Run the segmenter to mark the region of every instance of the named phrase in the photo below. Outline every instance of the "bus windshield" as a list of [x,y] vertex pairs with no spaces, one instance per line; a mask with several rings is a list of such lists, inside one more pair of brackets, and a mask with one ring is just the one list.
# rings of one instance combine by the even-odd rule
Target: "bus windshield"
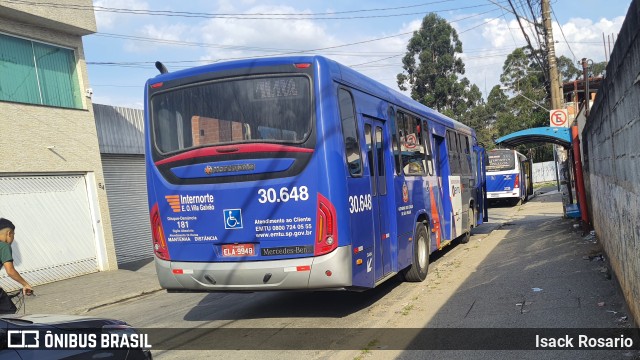
[[257,142],[273,142],[293,144],[300,144],[305,140],[311,129],[312,108],[309,79],[305,76],[268,76],[233,79],[202,83],[176,88],[154,95],[151,99],[151,116],[155,146],[162,154],[198,147],[230,143]]
[[514,170],[515,168],[515,159],[513,150],[492,150],[488,152],[488,164],[486,168],[487,172],[492,172]]

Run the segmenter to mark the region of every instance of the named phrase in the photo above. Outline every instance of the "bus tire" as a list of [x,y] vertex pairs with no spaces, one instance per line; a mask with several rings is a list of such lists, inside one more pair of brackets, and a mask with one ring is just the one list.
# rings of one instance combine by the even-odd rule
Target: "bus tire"
[[428,225],[421,223],[417,223],[415,232],[412,262],[411,266],[403,270],[403,277],[405,281],[412,282],[421,282],[425,280],[427,276],[429,262],[430,248],[431,244]]
[[468,211],[468,226],[467,231],[460,239],[460,243],[464,244],[469,242],[471,237],[472,219],[474,219],[474,211],[471,207]]

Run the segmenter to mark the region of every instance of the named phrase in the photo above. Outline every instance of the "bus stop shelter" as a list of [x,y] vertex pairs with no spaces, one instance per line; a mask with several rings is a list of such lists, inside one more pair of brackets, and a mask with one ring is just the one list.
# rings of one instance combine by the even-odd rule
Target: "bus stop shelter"
[[495,143],[499,145],[504,145],[510,147],[514,147],[528,143],[553,143],[567,149],[571,148],[571,135],[568,128],[554,127],[540,127],[536,128],[526,129],[506,135],[495,140]]
[[[572,155],[574,164],[573,169],[575,175],[580,177],[580,182],[582,174],[581,162],[578,169],[578,163],[580,162],[579,153],[579,145],[576,145],[577,141],[577,127],[572,140],[572,132],[570,128],[558,127],[538,127],[519,131],[506,135],[495,140],[495,144],[505,146],[511,148],[521,145],[531,143],[551,143],[562,147],[569,151],[574,145],[574,154],[577,146],[578,155]],[[566,217],[581,218],[586,219],[582,216],[587,214],[581,214],[580,207],[576,204],[572,204],[572,200],[568,200],[569,204],[565,207]],[[569,199],[571,199],[571,188],[570,183],[567,184]],[[581,189],[575,189],[584,193],[584,187]],[[581,199],[586,194],[579,194]]]

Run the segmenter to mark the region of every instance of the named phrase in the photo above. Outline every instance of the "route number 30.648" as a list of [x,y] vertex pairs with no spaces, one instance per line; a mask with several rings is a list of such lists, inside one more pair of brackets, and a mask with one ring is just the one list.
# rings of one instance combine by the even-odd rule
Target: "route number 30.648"
[[362,212],[366,210],[372,210],[372,198],[370,194],[366,195],[354,196],[349,196],[350,209],[350,213],[357,213]]
[[294,187],[290,189],[286,187],[281,188],[277,190],[273,188],[263,189],[259,189],[258,192],[259,197],[258,201],[261,203],[273,203],[293,201],[305,201],[309,199],[308,187],[304,186]]

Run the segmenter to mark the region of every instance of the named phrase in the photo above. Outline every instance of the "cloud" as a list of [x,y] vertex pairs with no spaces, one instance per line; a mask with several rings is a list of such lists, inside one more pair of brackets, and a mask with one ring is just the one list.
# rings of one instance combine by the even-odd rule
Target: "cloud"
[[[499,79],[506,56],[516,48],[526,45],[526,41],[516,20],[494,19],[483,19],[488,23],[478,28],[478,32],[473,30],[460,35],[465,53],[462,57],[466,66],[466,76],[482,90],[485,97],[493,86],[499,83]],[[563,55],[571,59],[578,61],[582,58],[588,58],[596,62],[605,61],[602,34],[618,34],[625,17],[620,16],[612,19],[602,18],[596,22],[589,19],[579,18],[572,18],[562,25],[562,32],[556,22],[553,22],[553,33],[555,44],[556,56]],[[535,36],[529,32],[528,34],[533,46],[537,47]],[[526,25],[524,30],[531,31]],[[454,27],[459,28],[455,23]]]
[[[339,45],[339,41],[333,36],[318,22],[304,19],[292,20],[269,20],[255,19],[251,20],[229,19],[218,19],[207,20],[200,30],[203,42],[222,45],[220,48],[207,50],[205,57],[213,59],[224,59],[229,58],[263,56],[269,54],[275,55],[328,47]],[[286,6],[256,6],[245,10],[245,14],[273,14],[273,17],[280,17],[275,14],[289,14],[310,13],[310,11],[302,11]]]
[[[575,54],[576,62],[585,57],[596,62],[601,62],[606,60],[603,39],[603,33],[605,40],[609,36],[614,35],[616,39],[624,21],[624,16],[611,19],[602,18],[596,22],[589,19],[577,18],[570,19],[567,23],[562,25],[562,32],[558,24],[554,22],[553,31],[554,39],[556,42],[556,53],[573,59]],[[606,40],[607,46],[608,52],[608,40]],[[613,41],[610,46],[613,48]]]
[[146,1],[132,0],[96,0],[93,4],[95,8],[95,14],[98,31],[103,32],[117,28],[123,28],[127,23],[139,21],[141,15],[138,15],[119,13],[108,11],[100,11],[101,8],[107,8],[145,10],[149,10],[149,5]]

